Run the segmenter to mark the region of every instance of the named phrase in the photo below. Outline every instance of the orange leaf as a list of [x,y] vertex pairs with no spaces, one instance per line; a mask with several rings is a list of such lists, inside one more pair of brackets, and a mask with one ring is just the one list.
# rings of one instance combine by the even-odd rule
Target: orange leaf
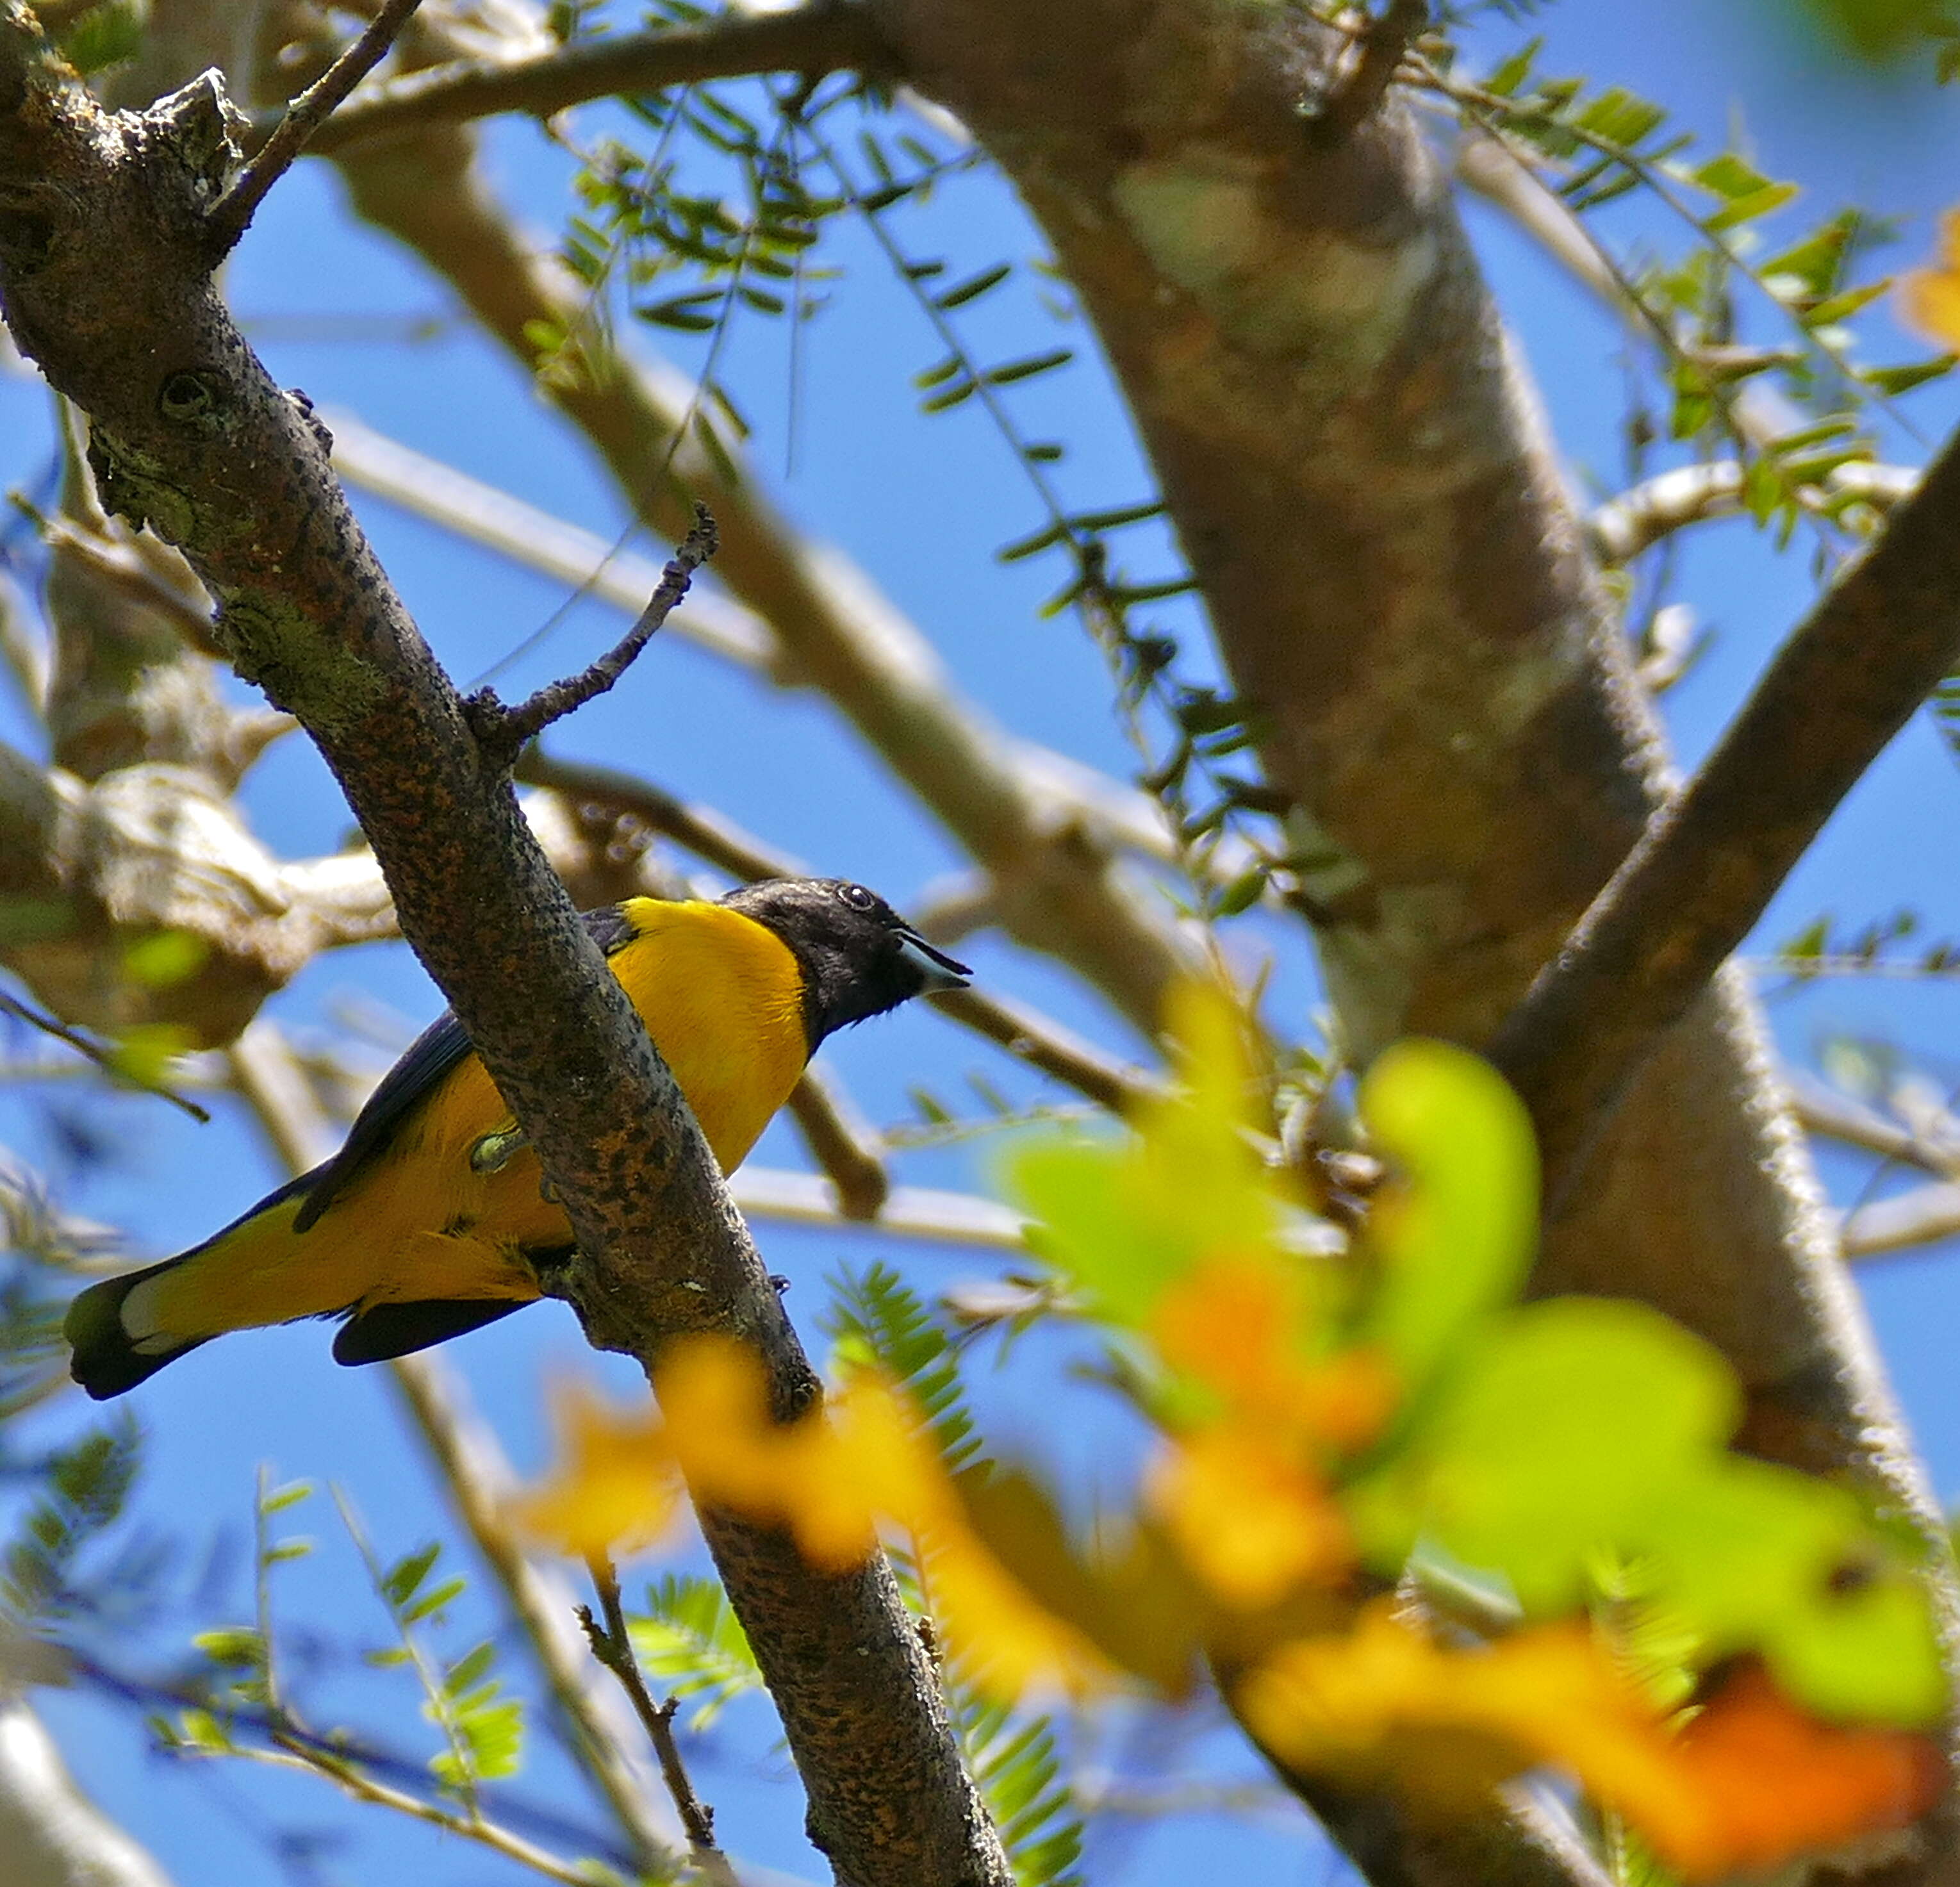
[[1353,1562],[1352,1542],[1344,1520],[1316,1477],[1303,1472],[1267,1439],[1239,1424],[1207,1427],[1173,1444],[1152,1470],[1147,1494],[1187,1567],[1227,1603],[1248,1609],[1274,1605],[1303,1583],[1328,1582],[1346,1571]]
[[963,1659],[969,1679],[1008,1702],[1031,1685],[1051,1683],[1077,1695],[1112,1686],[1115,1671],[1079,1631],[1041,1606],[975,1535],[943,1463],[904,1399],[869,1373],[854,1376],[827,1405],[787,1426],[770,1422],[761,1365],[750,1352],[718,1339],[696,1339],[678,1348],[658,1379],[673,1449],[697,1495],[791,1531],[803,1554],[816,1565],[838,1571],[859,1564],[877,1544],[876,1519],[881,1516],[910,1533],[921,1547],[928,1600],[950,1647]]
[[1831,1848],[1862,1836],[1902,1827],[1931,1806],[1944,1787],[1947,1769],[1938,1745],[1929,1738],[1894,1729],[1829,1725],[1811,1718],[1782,1696],[1758,1666],[1745,1665],[1688,1726],[1675,1749],[1679,1770],[1705,1815],[1698,1825],[1686,1817],[1672,1841],[1662,1841],[1659,1816],[1652,1824],[1655,1844],[1682,1872],[1705,1878],[1768,1869],[1796,1854]]
[[1620,1812],[1678,1873],[1700,1880],[1769,1868],[1802,1854],[1904,1824],[1930,1804],[1943,1783],[1944,1763],[1930,1740],[1893,1730],[1825,1726],[1796,1711],[1757,1672],[1736,1681],[1679,1736],[1584,1626],[1564,1624],[1523,1631],[1486,1648],[1439,1649],[1382,1602],[1366,1610],[1351,1636],[1312,1639],[1283,1650],[1242,1685],[1239,1701],[1249,1721],[1271,1748],[1302,1768],[1385,1774],[1431,1803],[1456,1780],[1458,1793],[1548,1763],[1571,1772],[1601,1802]]
[[1229,1412],[1261,1424],[1312,1452],[1351,1451],[1373,1440],[1398,1405],[1399,1390],[1386,1360],[1371,1350],[1351,1350],[1325,1359],[1312,1357],[1303,1346],[1302,1332],[1308,1325],[1307,1274],[1297,1259],[1274,1249],[1214,1255],[1167,1290],[1157,1307],[1151,1329],[1163,1360],[1182,1377],[1209,1390]]

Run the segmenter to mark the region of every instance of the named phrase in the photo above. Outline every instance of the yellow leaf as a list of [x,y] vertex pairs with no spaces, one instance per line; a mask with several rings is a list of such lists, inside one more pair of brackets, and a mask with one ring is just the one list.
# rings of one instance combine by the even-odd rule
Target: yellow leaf
[[1148,1496],[1185,1564],[1221,1601],[1246,1609],[1274,1605],[1304,1583],[1328,1583],[1344,1574],[1353,1564],[1352,1542],[1344,1521],[1319,1481],[1266,1437],[1242,1427],[1212,1425],[1172,1445],[1152,1471]]
[[628,1410],[606,1403],[581,1386],[571,1385],[556,1392],[554,1418],[558,1433],[560,1459],[540,1486],[510,1501],[507,1516],[516,1529],[581,1558],[614,1550],[630,1551],[653,1544],[667,1532],[676,1507],[673,1456],[662,1425],[651,1406]]
[[1056,1687],[1076,1696],[1113,1687],[1115,1670],[1079,1631],[1041,1606],[975,1535],[952,1481],[909,1405],[886,1383],[866,1372],[854,1376],[827,1406],[785,1426],[771,1423],[760,1361],[734,1344],[703,1338],[679,1347],[657,1379],[674,1453],[697,1496],[791,1532],[803,1555],[816,1567],[840,1572],[860,1564],[875,1546],[879,1516],[907,1532],[918,1545],[928,1573],[928,1599],[948,1648],[960,1657],[969,1679],[1000,1700],[1010,1702],[1030,1686]]
[[1942,347],[1960,350],[1960,211],[1949,211],[1943,216],[1938,253],[1933,266],[1902,275],[1897,290],[1900,318]]

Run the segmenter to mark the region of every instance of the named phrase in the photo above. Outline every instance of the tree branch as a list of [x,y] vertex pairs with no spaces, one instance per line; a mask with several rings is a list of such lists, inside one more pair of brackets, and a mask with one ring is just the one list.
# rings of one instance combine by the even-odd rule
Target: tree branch
[[602,1555],[590,1562],[590,1573],[600,1601],[603,1621],[584,1605],[576,1614],[596,1659],[618,1681],[656,1753],[662,1775],[686,1834],[692,1866],[711,1887],[740,1887],[727,1857],[714,1840],[713,1809],[701,1801],[686,1771],[673,1729],[678,1700],[670,1698],[665,1704],[655,1704],[645,1685],[627,1625],[617,1575],[609,1559]]
[[320,126],[386,54],[421,0],[385,0],[367,27],[318,80],[294,97],[259,151],[232,180],[207,216],[203,237],[213,264],[228,255],[244,233],[266,194],[316,135]]
[[1586,1153],[1634,1073],[1744,938],[1838,804],[1945,675],[1960,663],[1960,439],[1949,442],[1869,550],[1846,568],[1789,640],[1695,779],[1654,814],[1634,848],[1491,1042],[1491,1055],[1524,1097],[1538,1129],[1548,1198],[1554,1211],[1583,1169]]
[[1389,0],[1381,15],[1368,24],[1358,37],[1358,59],[1308,121],[1316,138],[1329,147],[1342,142],[1382,104],[1408,46],[1427,27],[1430,17],[1427,0]]
[[641,96],[686,84],[784,71],[815,76],[847,68],[889,73],[892,55],[877,32],[870,7],[859,0],[809,0],[781,11],[729,14],[698,24],[608,37],[567,46],[549,54],[505,62],[458,62],[396,78],[352,100],[315,135],[312,148],[320,153],[337,151],[361,142],[511,111],[542,117],[600,97]]
[[127,1833],[107,1819],[76,1787],[49,1733],[23,1698],[0,1689],[0,1853],[6,1855],[10,1887],[170,1887],[161,1868]]
[[[637,514],[663,537],[679,536],[695,499],[708,503],[720,530],[717,577],[772,626],[786,660],[848,717],[863,737],[997,880],[1005,928],[1023,944],[1057,955],[1091,980],[1144,1035],[1155,1030],[1167,983],[1192,959],[1189,946],[1117,864],[1106,820],[1027,765],[1024,749],[956,692],[931,644],[858,569],[832,547],[800,537],[775,510],[752,471],[730,479],[686,425],[695,391],[669,371],[621,356],[590,380],[545,389],[603,455]],[[488,330],[530,371],[539,321],[588,340],[584,290],[527,241],[477,176],[466,133],[438,129],[416,138],[348,151],[341,159],[358,212],[418,251],[446,279]]]
[[466,714],[493,765],[509,767],[520,749],[553,724],[613,687],[686,595],[695,573],[714,553],[716,539],[713,521],[705,506],[696,504],[694,522],[628,631],[614,647],[577,675],[547,686],[515,706],[507,707],[487,688],[476,692],[465,703]]
[[[593,1341],[653,1363],[676,1335],[708,1327],[740,1335],[759,1348],[783,1411],[807,1407],[819,1386],[683,1101],[524,824],[506,776],[484,765],[456,693],[407,616],[345,505],[310,413],[275,387],[235,332],[187,231],[227,161],[222,97],[205,78],[145,113],[141,137],[108,135],[98,109],[61,68],[39,58],[18,0],[0,0],[0,204],[30,213],[0,218],[0,304],[17,342],[91,418],[91,460],[105,506],[177,543],[222,609],[217,632],[239,670],[307,726],[348,795],[390,882],[402,928],[457,1012],[538,1154],[581,1243],[564,1284]],[[882,1559],[843,1578],[814,1578],[781,1539],[710,1513],[703,1523],[770,1682],[809,1794],[811,1834],[852,1887],[907,1887],[919,1879],[1005,1885],[1007,1863],[956,1754],[934,1679]]]

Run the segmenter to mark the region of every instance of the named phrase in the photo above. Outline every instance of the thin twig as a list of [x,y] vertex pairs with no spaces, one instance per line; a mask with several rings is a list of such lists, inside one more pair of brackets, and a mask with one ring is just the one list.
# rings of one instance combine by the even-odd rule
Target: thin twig
[[[1736,516],[1742,511],[1745,468],[1736,460],[1725,460],[1675,467],[1659,473],[1596,507],[1586,521],[1585,531],[1596,557],[1605,565],[1624,565],[1676,531],[1701,522]],[[1856,462],[1836,469],[1815,486],[1798,487],[1796,496],[1810,509],[1820,511],[1852,494],[1877,511],[1888,511],[1906,496],[1917,483],[1917,473],[1904,467]]]
[[72,1047],[118,1082],[165,1099],[200,1123],[207,1125],[212,1117],[207,1109],[169,1087],[135,1077],[119,1061],[116,1051],[94,1042],[56,1019],[4,992],[0,992],[0,1010],[13,1015],[36,1029]]
[[717,545],[715,525],[706,505],[696,503],[692,527],[663,571],[662,578],[634,624],[615,646],[578,674],[543,687],[516,707],[504,707],[492,689],[482,689],[468,698],[464,706],[478,740],[494,765],[509,765],[524,746],[549,726],[613,687],[686,594],[695,572],[714,555]]
[[1821,1136],[1875,1154],[1885,1160],[1914,1167],[1945,1180],[1960,1176],[1960,1142],[1934,1137],[1843,1093],[1801,1070],[1785,1068],[1781,1079],[1796,1121],[1812,1136]]
[[1841,1252],[1847,1260],[1855,1262],[1906,1252],[1960,1235],[1960,1185],[1936,1182],[1855,1209],[1843,1215],[1839,1227]]
[[[1024,1249],[1026,1220],[1011,1207],[982,1195],[901,1185],[893,1189],[874,1219],[858,1222],[855,1229],[930,1242],[1010,1250]],[[813,1173],[749,1165],[743,1166],[730,1180],[730,1195],[746,1220],[761,1218],[804,1224],[835,1225],[845,1220],[834,1182]]]
[[740,1887],[732,1866],[714,1838],[713,1810],[698,1799],[686,1771],[672,1726],[679,1699],[657,1705],[646,1687],[631,1640],[616,1574],[609,1558],[601,1553],[587,1561],[604,1617],[603,1625],[588,1607],[579,1606],[577,1615],[598,1662],[616,1678],[631,1701],[656,1752],[663,1777],[689,1841],[692,1861],[698,1871],[717,1887]]
[[353,1799],[395,1811],[483,1846],[565,1887],[590,1887],[592,1876],[588,1863],[568,1863],[476,1813],[459,1814],[377,1781],[343,1759],[276,1729],[269,1733],[275,1749],[264,1751],[248,1745],[235,1745],[234,1753],[265,1764],[313,1773],[331,1782]]
[[1316,140],[1332,147],[1343,142],[1382,104],[1411,42],[1428,27],[1429,10],[1425,0],[1391,0],[1382,14],[1362,30],[1358,38],[1359,58],[1342,83],[1322,100],[1309,122]]
[[269,189],[311,141],[322,124],[384,56],[421,0],[385,0],[373,21],[315,83],[294,97],[263,146],[234,178],[206,218],[204,234],[208,253],[214,262],[228,254],[241,237]]

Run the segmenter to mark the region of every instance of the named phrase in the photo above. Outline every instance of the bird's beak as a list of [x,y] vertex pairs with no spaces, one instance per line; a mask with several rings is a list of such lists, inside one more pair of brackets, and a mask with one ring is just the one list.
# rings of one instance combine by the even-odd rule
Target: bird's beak
[[969,987],[971,972],[969,967],[942,952],[908,928],[899,931],[902,959],[909,962],[921,976],[921,993],[928,994],[959,990]]

